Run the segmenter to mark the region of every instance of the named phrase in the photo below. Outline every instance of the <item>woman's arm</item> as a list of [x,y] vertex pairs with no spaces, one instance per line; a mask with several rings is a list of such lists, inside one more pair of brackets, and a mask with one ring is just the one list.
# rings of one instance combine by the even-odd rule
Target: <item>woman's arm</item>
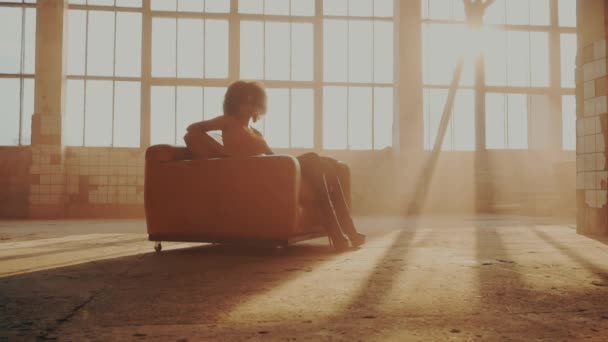
[[230,123],[230,118],[224,115],[208,120],[206,120],[194,123],[188,126],[187,130],[189,133],[194,132],[206,133],[206,132],[225,129]]
[[262,133],[257,130],[258,129],[252,128],[253,132],[263,139],[264,147],[264,152],[262,152],[266,155],[273,155],[275,154],[268,145],[264,138],[263,137]]

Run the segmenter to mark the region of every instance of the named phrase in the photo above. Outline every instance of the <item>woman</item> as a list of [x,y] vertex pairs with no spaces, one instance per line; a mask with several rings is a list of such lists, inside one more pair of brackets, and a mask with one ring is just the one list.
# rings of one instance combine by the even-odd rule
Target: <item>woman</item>
[[[203,134],[209,131],[221,130],[226,153],[230,156],[249,156],[274,154],[268,146],[261,133],[250,127],[251,121],[256,122],[266,113],[266,93],[261,84],[254,82],[237,81],[229,86],[225,95],[223,106],[224,114],[216,118],[191,124],[187,129],[189,134]],[[365,235],[357,232],[350,214],[337,173],[337,162],[329,158],[321,157],[315,153],[308,153],[298,157],[303,180],[311,185],[316,199],[321,210],[322,225],[326,230],[335,249],[342,250],[348,248],[348,239],[354,248],[365,243]],[[188,146],[193,150],[197,147]]]

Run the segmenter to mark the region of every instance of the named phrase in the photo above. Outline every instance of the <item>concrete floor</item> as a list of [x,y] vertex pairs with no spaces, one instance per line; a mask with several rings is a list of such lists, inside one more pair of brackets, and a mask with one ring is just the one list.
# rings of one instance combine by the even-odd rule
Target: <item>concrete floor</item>
[[474,218],[439,218],[418,220],[397,218],[359,218],[356,223],[369,235],[369,243],[359,250],[336,254],[328,250],[326,240],[318,240],[293,246],[282,252],[274,249],[213,245],[166,243],[161,254],[152,253],[152,243],[146,240],[144,221],[0,221],[0,340],[39,340],[106,341],[134,340],[185,341],[275,340],[279,341],[326,340],[360,341],[459,340],[608,340],[608,246],[576,234],[573,226],[529,218],[487,216]]

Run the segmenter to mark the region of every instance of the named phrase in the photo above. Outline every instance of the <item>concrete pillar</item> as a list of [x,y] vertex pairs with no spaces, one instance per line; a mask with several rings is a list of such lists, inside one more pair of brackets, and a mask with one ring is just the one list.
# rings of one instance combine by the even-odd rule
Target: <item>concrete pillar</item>
[[586,235],[608,236],[608,191],[606,153],[606,142],[608,142],[608,101],[607,51],[606,42],[608,34],[608,6],[604,0],[586,0],[578,2],[577,16],[578,26],[578,44],[576,97],[577,101],[577,205],[578,212],[577,219],[577,231]]
[[29,217],[56,217],[63,216],[65,212],[65,176],[63,168],[62,121],[66,83],[66,56],[64,52],[66,44],[65,20],[67,13],[67,0],[38,0],[37,5],[36,57],[36,78],[34,114],[32,118],[32,164],[30,169]]

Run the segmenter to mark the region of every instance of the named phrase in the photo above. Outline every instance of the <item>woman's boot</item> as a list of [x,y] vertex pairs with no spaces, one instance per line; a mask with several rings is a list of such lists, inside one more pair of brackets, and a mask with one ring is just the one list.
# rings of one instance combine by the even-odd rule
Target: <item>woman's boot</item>
[[322,181],[322,188],[317,191],[319,195],[319,200],[321,203],[321,221],[323,226],[326,230],[331,244],[335,250],[340,251],[346,250],[349,247],[348,242],[342,231],[336,212],[329,193],[325,176],[323,174]]
[[347,235],[353,247],[358,247],[365,243],[367,235],[357,232],[349,209],[338,177],[335,177],[332,188],[331,194],[330,194],[334,208],[343,232]]

